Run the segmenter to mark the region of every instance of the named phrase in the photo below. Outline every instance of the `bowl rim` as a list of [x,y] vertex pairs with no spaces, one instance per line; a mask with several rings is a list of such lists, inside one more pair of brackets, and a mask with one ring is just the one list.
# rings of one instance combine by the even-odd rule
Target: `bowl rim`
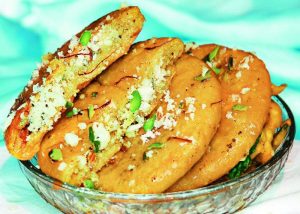
[[232,186],[239,185],[266,171],[269,168],[276,164],[289,150],[293,143],[295,137],[296,127],[294,117],[292,112],[290,108],[280,96],[276,95],[271,97],[281,104],[286,112],[288,117],[291,121],[291,125],[283,143],[278,149],[274,156],[267,163],[256,168],[255,170],[240,177],[219,183],[195,189],[191,190],[176,192],[153,194],[145,194],[123,193],[108,192],[97,190],[93,190],[85,188],[79,188],[76,186],[66,183],[62,182],[43,173],[42,171],[32,164],[30,160],[24,161],[19,160],[19,164],[24,167],[36,176],[40,178],[44,182],[50,185],[55,185],[59,187],[56,189],[63,189],[67,191],[75,192],[83,196],[104,198],[116,200],[134,200],[138,201],[142,203],[146,201],[153,201],[184,200],[198,196],[202,196],[210,194],[219,192],[223,189],[228,188],[232,188]]

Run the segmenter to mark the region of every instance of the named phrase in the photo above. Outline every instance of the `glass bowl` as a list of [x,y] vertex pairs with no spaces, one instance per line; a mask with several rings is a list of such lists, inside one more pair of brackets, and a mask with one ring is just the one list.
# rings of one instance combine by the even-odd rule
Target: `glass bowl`
[[268,188],[284,166],[290,152],[295,135],[295,124],[292,112],[284,101],[278,95],[272,99],[279,104],[282,110],[284,119],[291,119],[291,125],[283,142],[277,150],[271,160],[264,165],[259,166],[253,171],[238,178],[205,187],[192,190],[172,193],[154,194],[130,194],[105,192],[83,188],[79,188],[59,181],[44,174],[37,166],[37,162],[36,157],[29,161],[20,161],[20,167],[30,183],[37,192],[48,202],[60,210],[65,213],[231,213],[246,207]]

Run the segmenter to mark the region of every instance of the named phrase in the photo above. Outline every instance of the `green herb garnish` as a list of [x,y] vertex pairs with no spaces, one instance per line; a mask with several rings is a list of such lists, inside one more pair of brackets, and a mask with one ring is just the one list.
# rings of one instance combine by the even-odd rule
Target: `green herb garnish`
[[[160,149],[164,147],[164,144],[159,142],[156,142],[152,144],[147,147],[147,152],[146,150],[143,154],[143,160],[145,160],[149,159],[149,156],[148,156],[150,152],[154,152],[150,150],[156,149]],[[152,154],[151,155],[152,157]]]
[[97,154],[99,152],[100,148],[100,143],[101,145],[100,141],[93,141],[93,142],[95,149],[94,150]]
[[94,189],[94,183],[90,180],[85,180],[83,183],[84,187],[91,189]]
[[67,109],[72,108],[74,104],[71,102],[67,101],[65,105],[65,106]]
[[254,144],[250,149],[249,151],[249,155],[252,155],[255,151],[258,144],[260,140],[261,135],[259,135],[259,136],[256,140]]
[[77,108],[73,108],[72,110],[66,113],[66,117],[68,118],[72,118],[71,117],[78,114],[78,109]]
[[208,57],[208,61],[211,62],[216,56],[220,48],[221,47],[217,46],[213,49],[213,51],[209,53]]
[[247,170],[251,164],[252,163],[251,156],[255,151],[258,144],[260,140],[260,135],[256,140],[253,146],[250,148],[248,156],[245,159],[245,160],[239,162],[235,167],[231,169],[228,175],[229,179],[237,178],[241,176],[241,174]]
[[88,108],[88,115],[89,119],[91,119],[95,113],[94,109],[94,105],[89,105]]
[[60,149],[53,149],[50,154],[51,155],[49,155],[51,159],[55,161],[59,161],[63,159],[62,152]]
[[91,36],[91,32],[89,31],[84,31],[81,36],[80,39],[80,43],[84,46],[85,46],[89,43]]
[[207,72],[204,76],[202,75],[196,76],[194,79],[194,80],[201,81],[201,82],[210,78],[211,76],[210,72]]
[[72,118],[70,117],[74,116],[73,110],[71,111],[66,113],[66,117],[68,118]]
[[222,70],[218,68],[213,66],[212,69],[217,76],[221,71]]
[[249,167],[252,161],[249,155],[248,155],[244,161],[240,161],[233,169],[231,169],[228,175],[229,179],[237,178],[241,176],[242,173],[246,171]]
[[95,140],[95,137],[94,132],[92,127],[89,127],[89,139],[94,146],[94,150],[97,154],[99,152],[99,148],[101,143],[99,142],[101,141]]
[[154,124],[156,119],[156,115],[153,115],[151,118],[147,119],[143,126],[143,127],[145,131],[145,132],[150,131],[154,128]]
[[99,92],[92,92],[91,96],[95,98],[96,96],[97,98],[98,93]]
[[160,149],[164,147],[164,144],[159,142],[156,142],[154,143],[150,145],[149,145],[147,149],[149,150],[154,149]]
[[132,95],[132,99],[130,101],[130,110],[133,114],[135,112],[140,108],[142,100],[140,93],[136,90],[134,91],[133,91],[131,95]]
[[248,108],[249,107],[244,105],[238,104],[234,105],[232,108],[232,110],[241,111],[246,111]]

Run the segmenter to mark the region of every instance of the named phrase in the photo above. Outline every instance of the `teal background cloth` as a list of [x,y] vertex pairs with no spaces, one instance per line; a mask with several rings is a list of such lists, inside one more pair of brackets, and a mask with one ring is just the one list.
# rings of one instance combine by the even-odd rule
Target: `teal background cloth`
[[[146,23],[137,40],[142,40],[152,37],[171,36],[180,38],[186,41],[194,41],[200,44],[209,43],[216,43],[255,52],[265,63],[270,72],[274,84],[288,83],[288,87],[281,95],[293,110],[296,118],[296,123],[300,124],[300,37],[300,0],[279,1],[267,0],[263,1],[257,0],[213,0],[209,1],[197,0],[178,1],[174,0],[149,0],[147,1],[127,1],[129,5],[139,5],[146,18]],[[78,1],[64,0],[14,0],[5,2],[0,8],[0,99],[0,121],[4,120],[10,105],[30,78],[33,70],[41,59],[42,54],[54,51],[73,35],[94,20],[107,13],[120,7],[122,1],[76,0]],[[300,132],[297,132],[297,139],[300,139]]]
[[[184,1],[168,0],[150,0],[146,1],[127,1],[126,5],[139,5],[146,18],[146,22],[138,40],[143,40],[153,37],[178,37],[187,42],[194,41],[200,44],[209,43],[215,43],[255,52],[265,63],[271,74],[272,82],[276,84],[287,83],[288,87],[281,95],[291,108],[294,114],[297,124],[300,124],[300,0],[226,0],[188,0]],[[81,0],[15,0],[7,1],[1,0],[0,15],[0,123],[3,122],[14,100],[29,80],[32,72],[44,53],[52,52],[84,27],[94,20],[111,11],[119,8],[122,1],[102,0],[91,0],[87,1]],[[8,180],[10,176],[22,176],[21,172],[18,168],[16,160],[10,157],[8,161],[0,170],[1,195],[10,194],[9,200],[18,202],[23,192],[28,193],[28,198],[36,196],[23,176],[15,186],[14,196],[8,187],[4,188],[4,180]],[[4,146],[2,131],[0,137],[0,147]],[[40,199],[31,200],[32,207],[38,203]],[[49,206],[46,211],[55,213],[53,208]],[[298,130],[296,138],[300,140],[300,134]]]

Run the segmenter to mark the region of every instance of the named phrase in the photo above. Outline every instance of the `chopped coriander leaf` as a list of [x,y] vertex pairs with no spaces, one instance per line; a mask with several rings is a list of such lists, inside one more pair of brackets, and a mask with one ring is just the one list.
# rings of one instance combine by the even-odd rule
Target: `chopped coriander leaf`
[[154,143],[150,145],[149,145],[147,149],[149,150],[154,149],[160,149],[164,147],[164,144],[159,142],[155,142],[157,143]]
[[83,183],[84,187],[91,189],[94,189],[94,183],[90,180],[85,180]]
[[91,96],[93,97],[97,97],[98,93],[99,92],[92,92]]
[[211,62],[216,56],[217,55],[220,48],[221,47],[217,46],[213,49],[213,51],[209,53],[208,57],[208,61],[210,61]]
[[74,115],[73,111],[70,111],[66,113],[66,117],[69,118],[71,118],[73,115],[74,117]]
[[51,155],[49,155],[51,159],[55,161],[59,161],[63,159],[62,152],[60,149],[53,149],[50,154]]
[[252,163],[251,156],[254,153],[257,146],[259,142],[261,135],[256,139],[256,140],[253,146],[251,147],[249,151],[249,155],[245,158],[245,160],[239,162],[235,167],[231,169],[228,175],[229,179],[237,178],[250,167],[251,163]]
[[241,171],[238,169],[236,174],[235,175],[236,177],[240,177],[241,175]]
[[236,177],[237,171],[237,167],[235,167],[231,169],[228,175],[229,179],[232,179]]
[[65,106],[67,109],[72,108],[74,104],[71,102],[67,101],[65,105]]
[[233,66],[233,58],[231,55],[228,60],[228,70],[231,70]]
[[258,144],[260,140],[261,135],[259,135],[259,136],[256,140],[254,144],[250,149],[249,151],[249,155],[252,155],[255,151]]
[[130,101],[130,111],[134,113],[135,112],[140,108],[142,100],[140,93],[136,90],[134,91],[133,91],[131,95],[132,95],[132,99]]
[[243,170],[247,170],[250,165],[251,161],[251,159],[249,155],[248,155],[244,161],[242,163],[243,167],[242,168]]
[[95,137],[94,132],[92,127],[89,127],[89,139],[94,146],[94,150],[97,154],[99,151],[99,149],[101,142],[97,140],[95,140]]
[[154,124],[156,119],[156,115],[153,115],[151,118],[147,119],[143,126],[143,127],[145,131],[145,132],[150,131],[154,128]]
[[95,149],[94,150],[97,154],[99,152],[100,148],[100,143],[101,145],[100,141],[93,141],[93,142]]
[[89,31],[84,31],[81,36],[80,39],[80,43],[84,46],[85,46],[89,43],[91,36],[91,32]]
[[94,105],[89,105],[88,108],[88,115],[89,119],[91,119],[95,113],[94,109]]
[[252,161],[249,155],[245,158],[245,160],[244,161],[240,161],[233,169],[231,169],[228,175],[229,178],[231,179],[240,177],[242,173],[246,171],[249,167]]
[[72,110],[66,113],[66,117],[68,118],[72,118],[71,117],[78,114],[78,109],[74,108]]
[[241,166],[240,162],[232,169],[231,169],[228,175],[229,179],[231,179],[239,177],[241,173],[240,170],[240,166]]
[[89,140],[92,142],[94,142],[95,138],[93,128],[91,127],[89,127]]
[[217,76],[221,71],[222,70],[218,68],[214,66],[213,65],[212,69]]
[[244,105],[238,104],[234,105],[232,108],[232,110],[241,111],[246,111],[248,108],[249,107]]
[[194,80],[201,81],[201,82],[210,78],[211,76],[210,72],[207,72],[204,76],[200,75],[195,77]]

